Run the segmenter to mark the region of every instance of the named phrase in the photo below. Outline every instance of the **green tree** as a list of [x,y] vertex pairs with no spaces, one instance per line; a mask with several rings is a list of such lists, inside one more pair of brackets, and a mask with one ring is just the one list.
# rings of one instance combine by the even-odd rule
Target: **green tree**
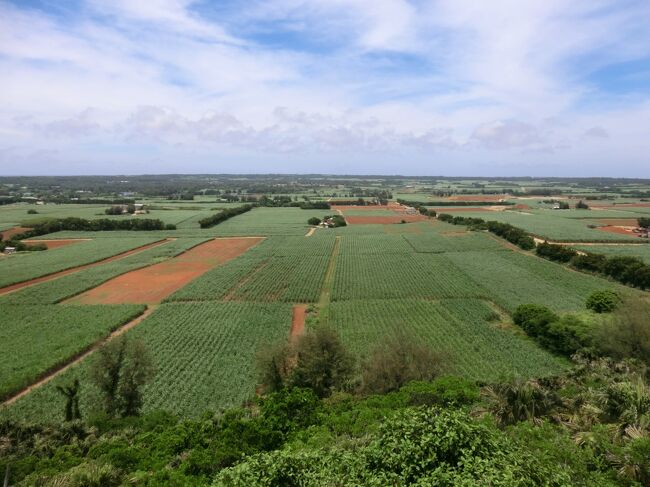
[[151,358],[143,343],[139,341],[129,342],[124,336],[110,342],[98,350],[97,357],[92,365],[91,375],[95,384],[101,392],[102,396],[103,410],[109,417],[138,415],[142,404],[141,387],[152,378],[154,371]]
[[75,379],[70,385],[64,386],[56,386],[56,390],[66,397],[65,414],[64,412],[65,421],[81,420],[81,415],[79,405],[79,397],[80,383],[78,379]]
[[586,299],[586,308],[598,313],[605,313],[610,312],[617,308],[621,301],[620,297],[615,292],[607,290],[595,291]]
[[316,226],[320,224],[321,222],[322,221],[318,218],[316,217],[312,217],[308,219],[308,223],[309,225]]

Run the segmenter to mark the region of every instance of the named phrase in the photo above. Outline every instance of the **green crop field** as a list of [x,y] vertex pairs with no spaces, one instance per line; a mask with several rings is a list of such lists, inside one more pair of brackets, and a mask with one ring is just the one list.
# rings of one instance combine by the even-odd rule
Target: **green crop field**
[[635,244],[631,245],[616,244],[618,245],[572,245],[571,247],[581,251],[602,254],[609,256],[621,256],[638,257],[650,265],[650,244],[641,245]]
[[0,312],[3,317],[3,325],[0,329],[0,342],[2,346],[0,357],[0,399],[32,383],[39,375],[78,353],[88,346],[139,314],[145,309],[141,305],[90,306],[0,305]]
[[174,240],[112,262],[86,269],[48,281],[21,289],[5,295],[0,295],[0,304],[54,304],[81,293],[106,281],[121,274],[143,267],[154,264],[178,254],[205,241],[204,239],[192,239],[188,238]]
[[131,231],[131,238],[119,239],[100,239],[81,242],[45,251],[20,253],[3,257],[0,261],[0,287],[42,276],[74,267],[94,262],[159,240],[160,238],[134,237]]
[[564,362],[538,348],[532,341],[508,329],[500,329],[489,306],[476,299],[425,301],[413,299],[394,300],[356,300],[334,303],[331,307],[330,321],[341,334],[344,342],[361,355],[369,352],[387,336],[393,333],[408,332],[420,342],[430,345],[433,350],[442,354],[450,372],[481,380],[495,380],[501,377],[543,375],[556,373],[563,369]]
[[[598,222],[585,219],[573,218],[565,218],[561,216],[562,210],[538,210],[540,212],[527,214],[515,211],[489,212],[460,212],[459,216],[481,218],[487,221],[493,220],[511,224],[539,237],[557,241],[576,242],[621,241],[633,241],[637,237],[611,233],[587,227],[591,224],[597,224]],[[607,218],[599,213],[595,216],[593,211],[588,215],[592,218]],[[617,213],[618,218],[622,216]]]
[[334,245],[334,235],[321,233],[317,236],[309,237],[270,237],[235,260],[213,269],[180,290],[170,297],[168,301],[219,300],[254,301],[313,302],[318,300],[328,261]]
[[[254,356],[261,347],[287,338],[291,319],[291,306],[286,304],[224,303],[177,303],[163,305],[137,327],[128,332],[129,336],[142,339],[152,354],[157,368],[155,380],[146,389],[144,410],[164,409],[188,416],[197,416],[207,410],[215,411],[237,405],[255,395]],[[86,392],[82,408],[87,409],[95,391],[88,380],[89,360],[80,365],[73,367],[49,383],[16,402],[11,408],[0,410],[0,415],[40,421],[58,419],[60,412],[52,408],[51,404],[61,402],[55,386],[68,383],[75,377],[79,377]]]

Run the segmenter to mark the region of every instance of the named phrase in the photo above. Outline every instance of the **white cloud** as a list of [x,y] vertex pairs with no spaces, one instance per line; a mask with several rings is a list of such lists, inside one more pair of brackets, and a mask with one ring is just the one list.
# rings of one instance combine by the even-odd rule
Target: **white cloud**
[[641,163],[650,148],[650,140],[643,130],[650,118],[650,92],[637,92],[634,105],[618,94],[601,92],[584,77],[601,67],[650,55],[650,35],[645,27],[650,20],[650,5],[642,1],[587,0],[568,3],[562,0],[497,0],[489,2],[378,0],[301,0],[251,1],[243,7],[209,15],[210,3],[187,0],[154,0],[147,2],[86,0],[83,8],[63,18],[8,3],[0,4],[0,100],[0,147],[18,147],[22,154],[56,150],[58,161],[85,159],[104,165],[109,153],[88,155],[80,144],[95,144],[139,165],[143,152],[160,159],[185,156],[188,170],[198,150],[204,157],[225,155],[253,163],[262,154],[292,155],[306,163],[324,164],[319,154],[329,154],[331,163],[344,160],[340,154],[365,154],[369,168],[394,166],[393,173],[403,168],[398,155],[405,154],[427,171],[432,154],[475,166],[478,174],[497,150],[503,164],[521,164],[523,158],[564,167],[569,160],[581,164],[623,154],[630,169]]

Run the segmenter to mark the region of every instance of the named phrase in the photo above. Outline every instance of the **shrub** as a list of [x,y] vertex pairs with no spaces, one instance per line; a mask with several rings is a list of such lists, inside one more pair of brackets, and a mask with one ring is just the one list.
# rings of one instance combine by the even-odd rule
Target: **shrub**
[[525,304],[518,306],[513,316],[513,319],[516,324],[525,330],[527,334],[534,337],[545,334],[547,328],[549,324],[557,320],[558,318],[551,310],[543,306],[534,304]]
[[321,222],[321,220],[319,218],[315,217],[310,217],[307,222],[309,225],[316,226],[320,224]]
[[586,299],[586,308],[598,313],[603,313],[610,312],[617,308],[621,301],[619,296],[615,292],[607,290],[595,291]]
[[437,378],[431,382],[423,382],[415,381],[408,384],[401,388],[400,392],[409,393],[409,403],[413,405],[428,405],[459,406],[473,404],[479,400],[480,392],[478,385],[473,381],[466,378],[455,376],[443,376]]
[[27,212],[27,214],[38,214],[38,211],[34,209],[29,209]]
[[440,354],[434,352],[427,346],[400,331],[395,331],[385,339],[383,343],[378,346],[362,364],[361,369],[362,382],[361,387],[362,392],[371,394],[384,393],[396,390],[411,381],[428,381],[438,376],[445,367],[445,357]]
[[266,351],[258,352],[257,361],[258,374],[264,388],[269,391],[277,391],[287,387],[310,388],[319,397],[329,396],[333,391],[342,389],[348,386],[354,370],[354,360],[351,354],[345,349],[336,331],[328,327],[321,326],[309,330],[293,344],[279,344]]
[[612,319],[607,321],[594,331],[595,343],[600,351],[615,358],[621,359],[631,357],[639,359],[650,367],[650,304],[638,298],[627,300],[612,313]]

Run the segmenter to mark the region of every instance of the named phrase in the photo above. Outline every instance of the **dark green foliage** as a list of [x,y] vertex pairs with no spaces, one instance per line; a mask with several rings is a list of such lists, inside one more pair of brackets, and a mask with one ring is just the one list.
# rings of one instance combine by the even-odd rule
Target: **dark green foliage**
[[575,208],[577,209],[581,209],[588,210],[589,208],[588,204],[586,204],[583,200],[579,200],[577,204],[576,202]]
[[99,219],[89,220],[81,218],[71,217],[67,218],[48,220],[34,225],[30,230],[13,237],[17,240],[48,234],[66,230],[71,231],[114,231],[118,230],[137,231],[143,231],[162,230],[166,227],[161,220],[155,219],[127,219],[123,220],[115,219]]
[[591,253],[581,253],[573,256],[570,261],[570,264],[577,269],[598,273],[602,273],[606,263],[607,259],[604,255]]
[[525,304],[519,306],[513,315],[513,322],[525,330],[527,334],[534,337],[544,335],[550,323],[557,320],[559,318],[553,312],[544,306],[533,304]]
[[496,221],[485,221],[479,218],[456,216],[455,217],[447,214],[441,214],[437,216],[439,220],[456,225],[467,225],[474,229],[481,230],[485,229],[501,237],[525,250],[532,250],[535,246],[534,239],[527,234],[524,230],[509,224]]
[[550,244],[547,242],[543,242],[537,245],[536,252],[538,256],[559,262],[568,262],[577,255],[577,251],[566,246],[554,244]]
[[462,377],[452,376],[441,376],[430,382],[415,381],[408,384],[401,388],[400,393],[409,394],[409,404],[416,405],[428,405],[451,406],[457,407],[474,404],[479,400],[480,391],[478,385],[473,381]]
[[307,220],[308,225],[316,226],[320,224],[321,222],[322,221],[318,218],[316,217],[312,217]]
[[596,291],[589,296],[586,301],[586,308],[598,313],[605,313],[610,312],[617,308],[621,301],[620,297],[613,291],[604,290],[602,291]]
[[640,360],[650,368],[650,304],[640,299],[627,300],[612,313],[612,318],[595,331],[595,341],[601,351],[616,358],[632,357]]
[[38,214],[38,211],[34,209],[29,209],[27,212],[27,214]]
[[361,391],[366,394],[383,393],[393,391],[412,381],[422,381],[431,380],[441,373],[447,364],[447,358],[432,351],[430,346],[417,341],[415,337],[409,335],[400,330],[396,330],[385,339],[370,355],[361,365]]
[[267,390],[276,391],[286,388],[309,388],[319,397],[326,397],[336,390],[340,390],[348,386],[354,370],[354,359],[345,348],[335,330],[324,326],[319,326],[301,335],[295,343],[277,345],[259,354],[257,363],[260,380]]
[[128,341],[124,336],[110,342],[97,351],[97,356],[92,365],[91,373],[94,382],[101,392],[102,396],[102,408],[104,413],[111,418],[119,415],[123,417],[139,415],[142,404],[142,394],[141,389],[152,377],[154,372],[152,362],[149,354],[141,341]]
[[404,205],[416,207],[423,206],[431,206],[442,207],[451,206],[455,207],[493,206],[497,204],[501,206],[508,206],[515,205],[515,203],[510,201],[501,201],[497,202],[493,201],[474,201],[452,200],[428,201],[424,202],[397,199],[397,202]]
[[81,415],[79,407],[79,397],[80,383],[78,379],[75,379],[70,386],[57,386],[56,388],[62,395],[66,397],[65,414],[64,412],[65,421],[81,420]]
[[640,217],[642,218],[638,218],[637,223],[638,221],[638,226],[644,228],[650,228],[650,217]]
[[221,223],[233,217],[249,211],[255,207],[249,204],[238,207],[225,209],[209,217],[199,220],[199,224],[201,228],[209,228]]
[[543,347],[553,352],[561,355],[570,356],[576,352],[590,345],[591,340],[590,329],[579,317],[572,315],[566,315],[559,317],[546,307],[534,304],[525,304],[518,307],[513,316],[514,323],[521,327]]
[[335,390],[339,390],[345,387],[352,376],[354,364],[353,358],[343,345],[336,331],[328,327],[320,326],[314,329],[310,330],[299,338],[294,350],[296,362],[289,379],[289,384],[294,387],[310,388],[320,397],[325,397]]

